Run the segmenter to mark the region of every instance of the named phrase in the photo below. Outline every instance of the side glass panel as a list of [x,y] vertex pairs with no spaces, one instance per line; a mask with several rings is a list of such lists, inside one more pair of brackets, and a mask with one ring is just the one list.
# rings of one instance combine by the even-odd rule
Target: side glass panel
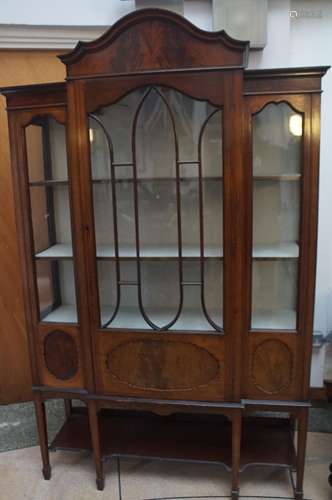
[[114,103],[89,116],[89,128],[98,271],[99,298],[101,312],[100,325],[105,328],[126,328],[150,330],[221,331],[223,326],[223,212],[222,151],[222,111],[205,102],[195,100],[169,88],[159,87],[144,87],[136,90]]
[[38,289],[40,320],[50,322],[62,322],[77,323],[77,318],[71,228],[65,126],[59,123],[51,117],[37,118],[32,124],[26,127],[26,140],[30,197],[34,247],[35,266]]
[[302,115],[297,113],[286,103],[270,103],[257,114],[253,116],[253,224],[252,277],[252,329],[296,329],[297,321],[298,276],[300,213],[301,168],[302,138]]

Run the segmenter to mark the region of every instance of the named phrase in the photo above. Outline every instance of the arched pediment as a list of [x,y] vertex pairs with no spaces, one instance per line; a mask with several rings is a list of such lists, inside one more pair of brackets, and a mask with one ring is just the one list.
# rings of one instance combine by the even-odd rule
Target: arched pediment
[[182,17],[167,10],[155,9],[142,9],[125,16],[112,26],[104,35],[92,42],[79,42],[74,50],[59,57],[67,66],[68,77],[77,78],[88,76],[96,76],[159,71],[166,70],[231,67],[246,67],[249,46],[249,42],[236,40],[227,35],[225,31],[209,32],[201,30]]

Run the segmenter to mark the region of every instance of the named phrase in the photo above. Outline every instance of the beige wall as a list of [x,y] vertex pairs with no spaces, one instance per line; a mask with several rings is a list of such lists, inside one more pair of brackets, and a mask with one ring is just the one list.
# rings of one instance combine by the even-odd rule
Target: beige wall
[[[23,307],[19,260],[16,239],[14,204],[11,175],[7,117],[5,109],[5,100],[1,95],[0,100],[0,261],[0,404],[22,401],[31,399],[31,381]],[[60,51],[18,51],[0,50],[0,87],[27,84],[52,82],[64,80],[65,75],[65,66],[55,57]]]

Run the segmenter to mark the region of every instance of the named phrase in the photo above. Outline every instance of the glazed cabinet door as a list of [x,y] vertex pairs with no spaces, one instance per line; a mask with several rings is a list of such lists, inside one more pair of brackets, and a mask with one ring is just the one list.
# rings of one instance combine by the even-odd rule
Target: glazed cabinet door
[[[89,86],[85,122],[88,142],[89,168],[87,180],[91,182],[94,236],[89,265],[94,267],[95,280],[91,293],[95,298],[93,329],[96,354],[97,390],[101,393],[183,399],[221,400],[232,397],[226,386],[227,370],[231,370],[231,363],[227,364],[225,336],[230,333],[225,330],[224,312],[225,274],[224,210],[225,162],[230,161],[224,150],[228,135],[224,129],[232,119],[223,99],[223,76],[219,76],[214,87],[214,95],[197,98],[199,77],[189,91],[183,89],[183,84],[173,85],[166,79],[164,84],[147,83],[140,85],[133,81],[125,92],[120,86],[115,100],[105,82]],[[99,95],[104,91],[103,102],[96,105],[91,95]]]
[[77,268],[74,259],[72,227],[72,207],[71,184],[67,161],[66,111],[58,107],[15,113],[9,116],[12,145],[12,159],[17,211],[17,219],[22,267],[22,278],[24,287],[26,316],[28,327],[34,387],[82,388],[84,384],[82,351],[78,323],[77,286]]
[[308,381],[305,372],[304,350],[309,351],[312,325],[312,299],[314,284],[309,278],[315,266],[315,250],[308,242],[315,239],[315,214],[317,199],[317,174],[316,165],[310,162],[311,124],[311,96],[272,96],[248,98],[250,133],[251,165],[250,171],[251,227],[251,245],[250,266],[251,278],[249,322],[249,334],[247,338],[247,371],[246,396],[255,399],[302,399]]

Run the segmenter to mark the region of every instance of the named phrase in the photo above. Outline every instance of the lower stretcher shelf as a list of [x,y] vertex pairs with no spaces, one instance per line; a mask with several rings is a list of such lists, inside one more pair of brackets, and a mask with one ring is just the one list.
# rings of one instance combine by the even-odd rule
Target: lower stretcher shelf
[[[120,415],[108,410],[102,410],[99,416],[99,421],[101,438],[102,454],[104,460],[113,456],[137,457],[167,460],[180,460],[219,463],[231,469],[231,423],[223,417],[210,417],[180,416],[162,417],[151,415]],[[267,465],[285,467],[293,467],[295,463],[295,452],[291,427],[289,419],[283,418],[248,417],[244,419],[242,435],[241,460],[241,470],[251,465]],[[84,408],[68,418],[50,446],[50,450],[92,450],[90,437],[88,416]]]

